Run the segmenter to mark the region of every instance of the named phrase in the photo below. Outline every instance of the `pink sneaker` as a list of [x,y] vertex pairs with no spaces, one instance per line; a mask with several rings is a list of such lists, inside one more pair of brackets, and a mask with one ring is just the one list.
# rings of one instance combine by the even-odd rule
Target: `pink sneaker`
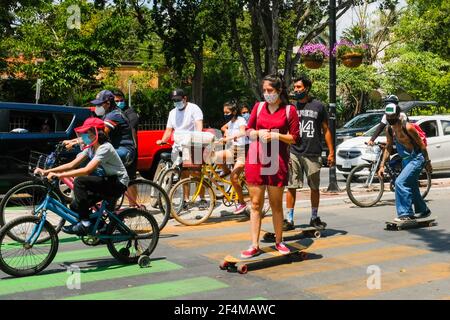
[[239,204],[235,211],[234,210],[234,214],[240,214],[246,210],[247,208],[247,204]]
[[241,252],[241,257],[244,258],[251,258],[258,255],[260,252],[259,248],[256,248],[252,246],[250,246],[249,249],[246,250]]
[[276,244],[276,248],[278,251],[280,253],[284,255],[288,254],[290,253],[290,249],[289,248],[285,246],[283,242],[282,242],[278,244]]

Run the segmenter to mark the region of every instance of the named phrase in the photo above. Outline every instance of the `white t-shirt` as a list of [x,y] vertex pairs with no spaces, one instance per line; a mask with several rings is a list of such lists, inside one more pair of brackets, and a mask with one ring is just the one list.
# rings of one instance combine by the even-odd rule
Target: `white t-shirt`
[[[402,112],[401,112],[399,116],[401,122],[406,121],[408,120],[406,119],[408,119],[406,114]],[[387,116],[385,114],[380,122],[386,125],[388,124],[387,120]]]
[[[233,123],[232,121],[228,122],[227,127],[228,127],[227,132],[227,137],[238,135],[240,132],[240,127],[242,126],[246,126],[247,124],[246,120],[242,117],[238,116],[236,120]],[[233,145],[239,146],[243,146],[249,143],[248,138],[249,137],[244,136],[244,137],[237,138],[235,142],[233,139]]]
[[175,108],[170,111],[167,124],[167,128],[173,128],[174,130],[195,131],[195,122],[203,119],[203,114],[200,108],[196,105],[192,103],[188,102],[187,106],[182,110]]

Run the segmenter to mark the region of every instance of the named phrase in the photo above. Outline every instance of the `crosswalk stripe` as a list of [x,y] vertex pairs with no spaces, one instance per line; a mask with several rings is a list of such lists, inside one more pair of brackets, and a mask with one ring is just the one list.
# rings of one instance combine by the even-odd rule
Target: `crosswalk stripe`
[[[428,251],[406,246],[395,246],[388,247],[341,255],[329,258],[314,259],[297,262],[288,265],[284,264],[261,270],[255,270],[252,274],[273,280],[280,280],[293,277],[306,276],[321,272],[328,272],[360,266],[371,265],[371,264],[394,260],[399,260],[404,258],[423,255],[431,252]],[[309,248],[307,252],[314,252],[314,249]]]
[[[80,250],[64,251],[58,251],[56,256],[52,263],[71,262],[81,261],[98,258],[106,257],[111,256],[109,250],[105,247],[99,247],[101,248],[84,249]],[[39,260],[45,258],[46,254],[42,254],[38,255],[33,255],[33,259]],[[6,261],[10,262],[14,258],[7,258]]]
[[[354,246],[376,242],[379,240],[375,239],[356,235],[341,235],[343,236],[338,236],[326,238],[315,239],[313,244],[305,251],[310,252],[314,252],[320,249],[328,249],[332,248]],[[225,256],[230,254],[230,252],[216,252],[212,253],[205,254],[205,256],[214,260],[221,261]],[[247,240],[250,242],[249,234],[247,234]],[[196,242],[196,238],[195,240],[189,240],[192,242]],[[265,243],[263,245],[265,246],[270,245]],[[206,245],[209,243],[205,240]],[[246,248],[242,248],[243,251]]]
[[[96,281],[117,279],[154,273],[164,272],[182,269],[181,266],[166,260],[156,260],[151,263],[151,268],[140,268],[137,264],[129,265],[124,265],[116,264],[92,268],[80,269],[81,284]],[[56,287],[66,286],[67,281],[71,274],[69,271],[56,273],[36,275],[31,277],[4,279],[0,280],[0,296],[3,295],[51,288]]]
[[217,236],[201,237],[197,237],[192,239],[184,239],[168,241],[169,245],[180,248],[189,248],[210,246],[210,245],[227,243],[232,242],[236,242],[248,240],[250,239],[250,235],[249,231],[244,233],[239,233],[229,234]]
[[100,292],[66,298],[65,300],[153,300],[173,298],[178,296],[182,296],[201,292],[205,292],[229,287],[228,285],[215,279],[204,277],[195,278],[173,281],[147,285],[110,291]]
[[305,290],[330,299],[356,299],[371,296],[398,289],[412,287],[416,285],[424,284],[430,282],[445,279],[450,277],[450,263],[435,263],[417,267],[409,268],[404,272],[399,272],[381,273],[381,288],[378,290],[370,290],[367,286],[367,278],[361,278],[333,284],[305,289]]
[[[197,226],[172,225],[165,226],[161,233],[162,234],[181,233],[202,231],[209,230],[231,228],[244,225],[250,228],[250,221],[246,218],[242,218],[238,219],[235,219],[227,221],[214,222],[208,221]],[[267,223],[272,221],[272,217],[269,216],[262,219],[262,223]]]

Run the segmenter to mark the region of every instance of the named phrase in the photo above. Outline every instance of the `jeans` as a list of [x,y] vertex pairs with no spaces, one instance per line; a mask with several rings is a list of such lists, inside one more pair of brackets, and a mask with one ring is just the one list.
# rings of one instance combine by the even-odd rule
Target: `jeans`
[[403,161],[403,168],[400,174],[395,181],[395,194],[397,215],[400,217],[403,216],[413,216],[414,212],[412,206],[414,204],[416,214],[422,213],[426,213],[427,209],[427,206],[421,195],[418,182],[420,174],[424,166],[425,162],[424,156],[420,153],[417,154],[413,152],[412,155]]
[[135,156],[136,151],[131,149],[121,146],[115,150],[117,152],[125,167],[128,167],[133,163]]

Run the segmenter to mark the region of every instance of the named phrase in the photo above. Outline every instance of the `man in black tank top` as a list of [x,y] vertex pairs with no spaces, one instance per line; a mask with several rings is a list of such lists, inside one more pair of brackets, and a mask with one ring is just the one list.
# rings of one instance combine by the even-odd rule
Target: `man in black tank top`
[[303,183],[303,173],[306,173],[308,184],[311,190],[311,207],[312,213],[310,223],[311,226],[320,227],[326,227],[325,223],[321,221],[318,215],[318,210],[320,199],[320,171],[322,163],[321,159],[322,149],[322,133],[325,137],[325,141],[329,149],[328,163],[329,167],[335,164],[335,155],[332,143],[332,136],[328,126],[328,114],[326,108],[320,101],[313,98],[309,95],[311,89],[312,83],[307,77],[302,76],[294,80],[294,90],[300,122],[300,131],[301,141],[299,144],[291,146],[290,154],[289,175],[289,184],[286,198],[288,214],[284,224],[284,230],[292,230],[294,227],[293,215],[296,198],[296,190],[302,187]]

